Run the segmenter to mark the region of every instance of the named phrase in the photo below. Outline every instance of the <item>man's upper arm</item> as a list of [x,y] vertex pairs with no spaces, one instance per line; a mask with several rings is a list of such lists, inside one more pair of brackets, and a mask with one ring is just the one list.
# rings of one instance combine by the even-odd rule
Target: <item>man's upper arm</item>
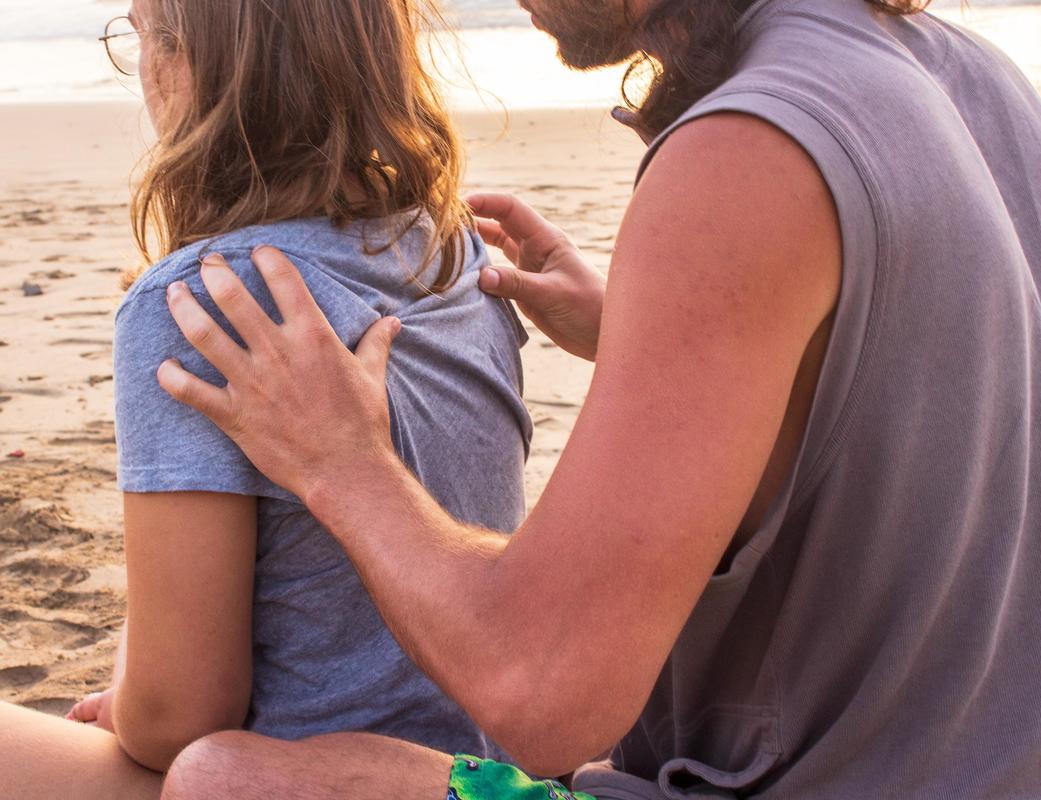
[[[620,232],[609,278],[596,371],[582,414],[545,493],[527,523],[506,550],[516,564],[540,564],[538,583],[548,590],[528,592],[527,618],[562,647],[531,671],[546,702],[534,710],[558,735],[544,763],[527,748],[548,745],[547,740],[502,743],[529,764],[569,764],[558,745],[561,739],[584,743],[589,758],[623,734],[637,717],[676,638],[735,533],[759,483],[784,418],[794,380],[809,340],[836,304],[841,270],[841,246],[836,213],[827,187],[810,157],[778,129],[751,117],[729,114],[692,122],[667,139],[639,185]],[[567,717],[584,721],[583,729],[567,732]]]

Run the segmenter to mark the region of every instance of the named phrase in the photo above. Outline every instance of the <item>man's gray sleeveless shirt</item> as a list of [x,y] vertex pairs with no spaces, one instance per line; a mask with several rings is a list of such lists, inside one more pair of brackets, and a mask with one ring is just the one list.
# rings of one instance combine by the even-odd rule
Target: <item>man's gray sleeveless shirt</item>
[[985,40],[924,13],[904,18],[884,14],[861,0],[761,0],[741,20],[739,66],[732,78],[689,110],[650,150],[678,126],[713,112],[734,111],[761,117],[787,133],[812,156],[834,196],[843,238],[843,280],[832,336],[798,463],[764,524],[708,588],[681,635],[639,723],[614,754],[614,770],[599,764],[579,772],[575,786],[603,798],[765,797],[846,799],[1041,798],[1041,233],[1041,104],[1037,92],[1009,60]]

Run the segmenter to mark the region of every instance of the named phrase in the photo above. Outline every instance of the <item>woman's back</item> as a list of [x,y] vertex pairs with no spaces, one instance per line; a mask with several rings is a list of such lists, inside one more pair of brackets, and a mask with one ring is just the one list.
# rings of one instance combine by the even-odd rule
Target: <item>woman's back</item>
[[523,516],[522,470],[531,428],[520,394],[521,370],[518,349],[525,335],[510,307],[476,289],[478,270],[487,260],[478,237],[466,236],[465,269],[455,286],[437,295],[408,282],[429,243],[430,229],[425,220],[408,231],[395,246],[379,254],[372,251],[388,239],[385,227],[402,225],[403,216],[338,228],[322,217],[251,227],[180,250],[157,264],[134,285],[116,317],[116,413],[121,489],[131,492],[207,491],[258,496],[257,554],[254,597],[252,705],[247,727],[265,734],[291,739],[331,731],[360,729],[408,738],[447,751],[484,752],[486,743],[471,722],[407,659],[384,626],[347,558],[300,502],[259,474],[233,443],[205,418],[170,399],[157,384],[154,371],[171,356],[208,381],[219,382],[218,374],[184,340],[166,309],[165,287],[177,280],[185,281],[202,304],[230,330],[206,293],[198,274],[199,257],[210,251],[221,253],[267,312],[277,319],[274,303],[250,261],[251,250],[262,243],[278,247],[293,259],[340,338],[351,347],[374,320],[392,313],[404,322],[388,371],[393,433],[402,457],[444,506],[461,519],[500,530],[511,531]]

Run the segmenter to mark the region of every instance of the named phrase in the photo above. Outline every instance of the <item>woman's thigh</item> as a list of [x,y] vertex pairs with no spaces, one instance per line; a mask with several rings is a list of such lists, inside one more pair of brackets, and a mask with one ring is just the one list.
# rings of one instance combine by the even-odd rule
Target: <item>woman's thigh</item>
[[162,777],[136,764],[121,750],[115,736],[103,730],[71,722],[0,701],[0,797],[32,800],[153,800],[160,795]]
[[162,800],[387,800],[445,800],[454,757],[413,744],[376,735],[360,733],[329,734],[295,742],[272,739],[245,732],[225,732],[204,738],[186,748],[170,768]]

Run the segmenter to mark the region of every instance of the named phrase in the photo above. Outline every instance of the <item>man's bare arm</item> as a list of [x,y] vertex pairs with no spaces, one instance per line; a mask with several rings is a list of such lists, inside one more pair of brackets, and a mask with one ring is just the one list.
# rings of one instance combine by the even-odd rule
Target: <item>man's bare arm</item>
[[352,357],[314,317],[298,275],[268,255],[258,259],[286,321],[282,327],[259,321],[228,269],[204,269],[208,289],[250,346],[249,352],[228,348],[184,291],[171,294],[171,306],[187,336],[232,381],[226,391],[203,386],[171,363],[159,375],[169,392],[211,415],[268,475],[299,494],[349,553],[391,629],[426,671],[527,768],[543,774],[564,773],[613,744],[633,723],[682,627],[744,515],[772,451],[805,347],[837,301],[841,245],[831,197],[810,158],[778,130],[748,117],[720,115],[681,128],[660,150],[633,199],[620,233],[606,294],[593,383],[572,437],[539,503],[512,539],[459,524],[439,508],[390,451],[381,371],[393,328],[380,326]]

